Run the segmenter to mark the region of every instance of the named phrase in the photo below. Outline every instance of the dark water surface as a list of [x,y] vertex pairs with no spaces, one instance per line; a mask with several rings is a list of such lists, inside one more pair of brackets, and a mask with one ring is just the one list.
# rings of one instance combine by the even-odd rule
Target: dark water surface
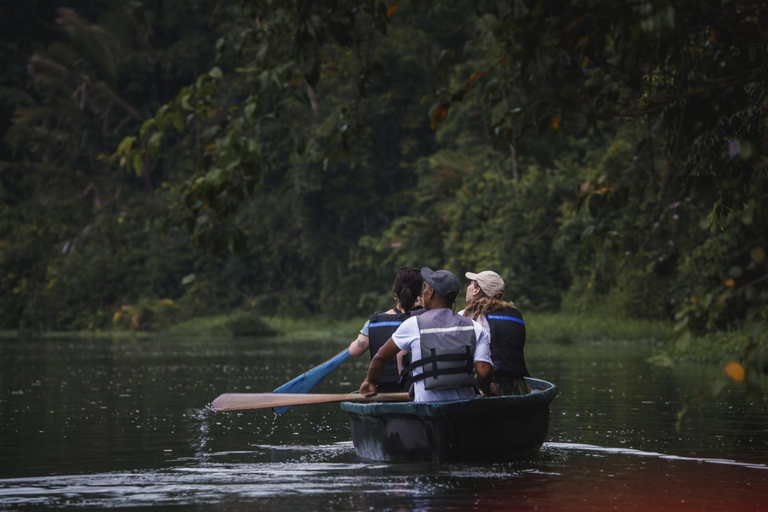
[[[298,407],[278,418],[270,411],[215,414],[205,407],[221,392],[266,392],[337,353],[348,341],[293,342],[282,339],[194,340],[160,338],[148,340],[100,340],[90,339],[0,340],[0,510],[136,508],[251,511],[270,510],[527,510],[736,511],[768,510],[768,407],[760,397],[750,402],[739,385],[728,387],[719,401],[706,396],[718,369],[706,366],[653,367],[644,361],[655,348],[649,343],[608,342],[573,345],[530,345],[527,352],[533,376],[554,382],[561,392],[553,404],[549,440],[536,458],[511,463],[478,465],[392,464],[358,459],[350,441],[346,414],[336,405]],[[358,388],[368,361],[349,360],[315,390],[319,392],[345,392]],[[677,412],[692,399],[695,404],[678,433],[675,428]]]

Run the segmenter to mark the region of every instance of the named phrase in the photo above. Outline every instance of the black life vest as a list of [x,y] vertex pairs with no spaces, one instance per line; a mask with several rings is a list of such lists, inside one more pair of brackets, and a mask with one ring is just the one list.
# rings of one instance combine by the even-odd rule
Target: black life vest
[[[373,314],[369,319],[368,331],[370,356],[372,360],[376,354],[386,343],[401,324],[412,316],[422,314],[425,310],[421,307],[406,313],[395,310],[396,314],[390,314],[383,312]],[[379,392],[395,392],[407,390],[407,384],[399,381],[400,375],[398,371],[397,361],[394,357],[386,365],[380,374],[377,387]],[[409,356],[405,355],[403,359],[403,368],[409,364]]]
[[515,308],[503,308],[503,309],[486,313],[486,318],[490,327],[491,347],[491,356],[494,367],[495,380],[508,376],[516,377],[523,376],[529,376],[524,357],[524,348],[526,336],[525,324],[521,313]]
[[[457,314],[450,309],[440,308],[421,315],[417,318],[420,340],[421,358],[407,367],[413,382],[424,380],[425,390],[451,389],[475,386],[474,369],[474,355],[477,341],[473,323],[471,319]],[[418,367],[423,371],[415,376],[412,371]]]

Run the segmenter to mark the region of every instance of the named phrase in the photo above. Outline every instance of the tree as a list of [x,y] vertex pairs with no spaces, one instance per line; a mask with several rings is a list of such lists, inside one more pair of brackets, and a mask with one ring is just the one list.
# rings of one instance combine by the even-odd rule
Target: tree
[[[603,161],[601,175],[585,175],[577,205],[588,209],[591,217],[581,239],[583,248],[608,254],[596,260],[606,270],[625,268],[646,269],[634,276],[675,272],[677,260],[670,264],[662,246],[671,242],[692,250],[708,235],[695,215],[705,215],[712,230],[725,228],[751,243],[711,270],[721,281],[688,288],[688,299],[675,297],[678,309],[685,300],[695,301],[701,290],[723,287],[725,271],[746,254],[753,254],[745,286],[731,290],[751,294],[746,308],[707,308],[707,314],[732,319],[761,314],[766,283],[762,236],[751,236],[766,220],[755,199],[765,194],[763,145],[764,132],[765,49],[760,24],[766,8],[748,0],[696,2],[553,2],[520,0],[515,2],[485,1],[458,4],[454,9],[432,4],[401,9],[398,3],[341,2],[321,7],[305,2],[274,2],[251,7],[249,22],[238,35],[220,40],[221,59],[233,53],[242,58],[240,66],[226,72],[217,67],[159,112],[152,127],[165,125],[154,137],[161,138],[171,123],[164,117],[187,112],[186,125],[200,133],[202,150],[195,176],[180,188],[180,213],[197,244],[216,248],[244,248],[243,232],[232,221],[248,197],[293,154],[303,154],[309,146],[308,162],[334,167],[345,176],[364,158],[361,145],[372,131],[359,111],[366,95],[387,69],[380,60],[381,50],[389,48],[400,19],[446,20],[460,15],[469,20],[467,32],[454,31],[435,49],[429,121],[442,144],[484,140],[509,159],[506,165],[515,181],[521,177],[520,158],[551,167],[558,150],[576,151],[582,164],[589,153],[578,140],[586,135],[599,145],[612,140],[622,123],[634,126],[623,150],[611,153],[622,158]],[[318,93],[323,73],[332,70],[357,76],[357,96],[347,97],[347,106],[324,120],[323,139],[314,147],[306,131],[296,126],[315,126],[307,121],[327,99]],[[684,213],[688,217],[686,241],[659,236],[658,228],[666,216],[675,219]],[[147,143],[137,148],[126,146],[117,155],[135,163],[152,147]],[[416,52],[427,38],[415,37],[409,49]],[[249,91],[241,96],[221,93],[228,88]],[[437,20],[424,33],[443,27]],[[733,303],[730,292],[720,305]],[[737,226],[733,218],[749,219]],[[464,125],[450,119],[467,119]]]
[[[101,19],[93,24],[71,9],[58,9],[55,20],[63,35],[28,57],[29,81],[22,80],[11,90],[15,109],[13,123],[5,137],[2,155],[8,155],[0,167],[0,204],[4,212],[0,228],[0,257],[3,267],[0,283],[4,305],[1,323],[4,327],[71,328],[91,325],[90,317],[105,308],[117,307],[135,293],[142,277],[125,278],[135,256],[146,248],[134,245],[127,257],[124,242],[137,234],[120,230],[131,225],[131,216],[142,218],[141,228],[146,228],[143,215],[153,211],[163,199],[154,204],[150,194],[162,178],[160,166],[148,167],[141,179],[124,173],[108,161],[121,139],[139,127],[146,113],[153,111],[167,98],[157,97],[154,104],[146,99],[164,86],[172,88],[195,77],[195,70],[176,65],[156,74],[155,66],[162,68],[172,57],[152,44],[163,43],[162,35],[153,40],[149,35],[169,19],[169,10],[158,16],[140,2],[127,6],[92,6]],[[186,39],[187,49],[206,46],[203,40]],[[201,3],[185,4],[186,15],[202,9]],[[189,16],[183,20],[189,32],[194,27]]]

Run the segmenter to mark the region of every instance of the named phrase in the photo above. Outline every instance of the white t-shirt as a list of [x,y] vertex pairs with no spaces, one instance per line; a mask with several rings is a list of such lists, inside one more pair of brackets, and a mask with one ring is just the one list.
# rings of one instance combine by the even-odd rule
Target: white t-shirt
[[[484,330],[490,334],[490,326],[488,322],[485,314],[481,314],[477,317],[476,321],[481,324]],[[462,316],[463,316],[465,310],[461,310],[458,314]]]
[[[401,350],[410,350],[411,361],[417,361],[422,358],[419,328],[416,317],[411,317],[403,322],[393,334],[392,339]],[[426,390],[424,380],[414,383],[414,402],[427,402],[444,401],[471,398],[475,396],[474,388],[463,388],[432,390]],[[476,346],[474,356],[474,362],[485,362],[492,365],[490,351],[490,336],[478,322],[473,321],[476,339]],[[422,373],[422,368],[414,368],[414,376]]]

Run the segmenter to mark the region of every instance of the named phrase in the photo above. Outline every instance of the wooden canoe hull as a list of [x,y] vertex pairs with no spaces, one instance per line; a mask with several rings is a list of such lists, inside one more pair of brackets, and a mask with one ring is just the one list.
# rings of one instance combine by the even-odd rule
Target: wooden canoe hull
[[550,419],[549,405],[557,393],[556,387],[549,382],[528,378],[528,382],[534,391],[531,395],[481,398],[434,403],[383,403],[361,404],[345,402],[340,405],[348,414],[353,443],[359,456],[374,460],[397,461],[478,462],[504,462],[528,456],[536,452],[546,440]]

